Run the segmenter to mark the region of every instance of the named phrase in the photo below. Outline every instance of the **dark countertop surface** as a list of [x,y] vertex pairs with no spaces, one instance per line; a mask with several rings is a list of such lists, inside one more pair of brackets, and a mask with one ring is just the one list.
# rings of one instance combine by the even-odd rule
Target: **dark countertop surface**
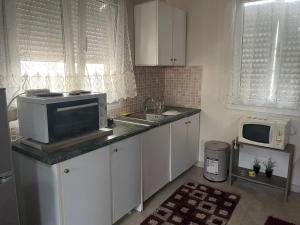
[[113,134],[109,136],[96,139],[92,140],[79,144],[52,152],[45,152],[28,146],[23,144],[19,141],[13,142],[13,150],[29,157],[49,165],[53,165],[67,160],[100,148],[114,143],[119,141],[136,135],[156,127],[173,122],[174,121],[199,113],[202,110],[198,109],[189,108],[173,107],[168,107],[167,110],[173,109],[182,113],[174,116],[168,116],[164,119],[159,122],[148,122],[147,126],[138,124],[136,124],[134,120],[126,117],[119,117],[115,119],[115,124],[113,128]]

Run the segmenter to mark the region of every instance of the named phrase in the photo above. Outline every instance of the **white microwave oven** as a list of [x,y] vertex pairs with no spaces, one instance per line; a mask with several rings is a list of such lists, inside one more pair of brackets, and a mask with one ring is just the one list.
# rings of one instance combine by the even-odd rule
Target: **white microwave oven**
[[240,119],[239,125],[238,136],[239,142],[244,143],[260,146],[284,150],[289,138],[289,132],[290,120],[286,119],[268,117],[252,116],[245,116]]
[[70,138],[98,130],[106,126],[107,120],[107,110],[106,93],[92,93],[73,95],[65,93],[58,96],[53,95],[45,96],[30,96],[22,95],[17,98],[20,135],[28,139],[32,139],[39,142],[46,143],[50,143]]

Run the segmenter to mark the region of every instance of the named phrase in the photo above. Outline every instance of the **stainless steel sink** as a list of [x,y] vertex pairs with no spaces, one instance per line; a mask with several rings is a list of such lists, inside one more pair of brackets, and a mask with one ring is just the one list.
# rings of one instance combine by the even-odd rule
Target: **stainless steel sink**
[[167,116],[159,114],[151,113],[134,113],[127,116],[129,118],[133,118],[139,120],[151,122],[158,122],[166,118]]
[[160,121],[164,119],[165,117],[166,119],[166,116],[159,114],[146,114],[146,120],[151,121]]
[[161,113],[155,113],[154,111],[146,112],[148,113],[141,112],[133,113],[126,116],[123,116],[116,119],[114,120],[121,121],[135,124],[139,124],[145,126],[150,126],[154,123],[158,123],[162,121],[167,118],[183,113],[184,112],[180,112],[170,109],[172,110],[167,110]]

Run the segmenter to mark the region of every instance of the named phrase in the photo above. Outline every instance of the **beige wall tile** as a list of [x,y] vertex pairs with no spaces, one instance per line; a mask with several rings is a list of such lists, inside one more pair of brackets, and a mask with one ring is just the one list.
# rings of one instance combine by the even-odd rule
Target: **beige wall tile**
[[125,112],[134,112],[142,110],[143,101],[148,97],[153,97],[154,99],[164,101],[166,105],[187,107],[200,108],[201,104],[201,84],[202,68],[199,66],[191,66],[187,67],[135,67],[135,74],[137,89],[137,97],[120,101],[121,106],[109,111],[108,113],[110,117],[115,117]]

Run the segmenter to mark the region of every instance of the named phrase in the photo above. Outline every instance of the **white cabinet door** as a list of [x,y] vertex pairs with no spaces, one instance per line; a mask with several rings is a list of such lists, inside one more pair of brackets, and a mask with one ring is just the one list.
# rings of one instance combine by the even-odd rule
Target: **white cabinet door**
[[151,66],[160,65],[165,66],[176,65],[185,66],[186,48],[186,12],[172,7],[163,1],[155,0],[153,1],[148,1],[138,4],[134,8],[135,41],[135,64],[138,66]]
[[190,117],[179,120],[171,124],[171,181],[173,180],[181,174],[192,166],[198,161],[199,153],[199,113]]
[[199,141],[200,135],[199,137],[200,131],[200,119],[199,114],[196,114],[188,118],[188,136],[187,134],[188,140],[188,154],[189,158],[188,167],[190,167],[192,166],[198,161],[199,157]]
[[112,145],[112,160],[111,164],[112,168],[112,183],[113,217],[113,223],[115,222],[125,215],[133,209],[137,207],[141,202],[141,161],[140,140],[140,136],[135,136],[130,138],[129,138]]
[[170,144],[170,129],[169,124],[152,129],[141,135],[142,145],[142,160],[143,194],[143,200],[146,200],[169,182],[170,172],[169,164]]
[[158,64],[157,59],[158,51],[157,47],[158,43],[157,26],[157,1],[150,1],[142,4],[137,4],[134,8],[135,44],[135,65],[143,66],[146,65],[153,66]]
[[172,11],[173,11],[172,7],[167,4],[164,2],[159,1],[158,4],[158,65],[163,65],[167,66],[169,65],[173,65],[173,51],[172,38],[173,34],[172,27],[173,23],[172,18]]
[[187,13],[182,10],[175,8],[173,8],[173,42],[172,40],[173,46],[173,59],[174,65],[179,66],[184,66],[186,63],[186,14]]
[[111,208],[111,190],[110,167],[110,154],[109,147],[106,147],[87,153],[61,163],[60,167],[61,187],[62,205],[63,225],[111,225],[112,223],[111,219],[112,215]]
[[180,120],[179,120],[171,124],[171,180],[173,180],[187,169],[188,165],[187,145],[187,119],[185,118]]

